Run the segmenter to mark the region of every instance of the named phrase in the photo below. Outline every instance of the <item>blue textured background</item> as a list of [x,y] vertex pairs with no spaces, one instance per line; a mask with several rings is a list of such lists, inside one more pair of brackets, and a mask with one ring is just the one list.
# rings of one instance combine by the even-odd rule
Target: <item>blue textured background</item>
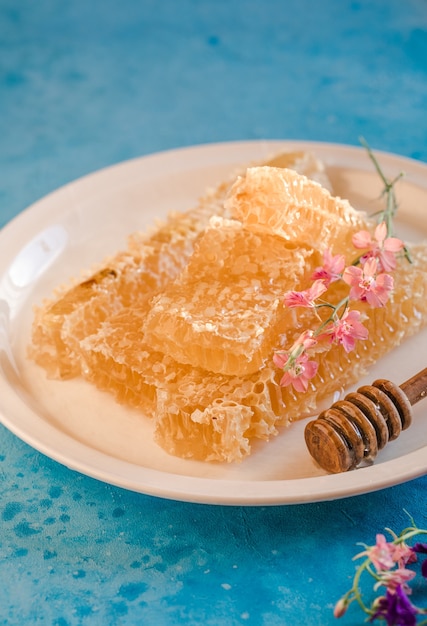
[[[427,4],[425,0],[257,0],[139,0],[72,0],[0,0],[0,225],[56,187],[104,166],[154,151],[199,143],[254,138],[295,138],[357,144],[361,134],[375,147],[427,161]],[[37,453],[0,426],[0,624],[99,625],[317,625],[333,624],[332,604],[349,585],[358,541],[371,543],[385,525],[399,530],[408,523],[404,508],[412,513],[420,525],[427,526],[427,477],[377,493],[335,502],[271,508],[215,507],[167,501],[127,492],[76,474]],[[363,616],[352,608],[340,623],[347,626],[363,623]]]

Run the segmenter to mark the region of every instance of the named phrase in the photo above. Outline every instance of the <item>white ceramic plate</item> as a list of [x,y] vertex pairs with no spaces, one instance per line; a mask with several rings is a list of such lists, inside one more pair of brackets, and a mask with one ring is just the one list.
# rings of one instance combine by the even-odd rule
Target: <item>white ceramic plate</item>
[[[325,162],[336,194],[350,199],[355,206],[372,212],[378,208],[377,198],[382,188],[364,149],[319,143],[257,141],[208,145],[161,153],[127,162],[87,176],[52,193],[21,214],[0,232],[0,417],[4,425],[34,448],[63,464],[86,475],[135,491],[174,499],[206,503],[258,505],[302,503],[340,498],[379,489],[412,479],[427,472],[427,429],[424,422],[427,406],[416,404],[414,425],[381,452],[373,466],[338,475],[327,475],[314,464],[305,447],[303,436],[305,421],[294,424],[269,443],[259,445],[251,456],[239,465],[215,465],[177,459],[166,454],[152,441],[152,424],[144,416],[116,404],[109,395],[99,392],[81,380],[62,382],[45,380],[44,372],[25,358],[25,347],[28,343],[33,306],[51,293],[54,288],[106,256],[125,246],[126,236],[134,230],[142,229],[170,210],[184,210],[194,205],[204,190],[227,176],[230,171],[254,159],[267,158],[280,150],[309,149]],[[423,211],[427,205],[427,165],[380,152],[378,156],[387,175],[392,177],[404,169],[407,177],[398,185],[400,234],[408,240],[427,237],[427,223]],[[400,383],[425,367],[427,332],[422,332],[377,364],[362,383],[385,377]]]

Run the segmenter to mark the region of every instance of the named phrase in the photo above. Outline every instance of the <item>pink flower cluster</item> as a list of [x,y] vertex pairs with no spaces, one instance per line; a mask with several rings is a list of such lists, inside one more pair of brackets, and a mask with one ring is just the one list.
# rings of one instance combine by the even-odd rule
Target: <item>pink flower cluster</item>
[[[280,382],[281,386],[292,386],[298,392],[307,391],[309,382],[317,373],[318,363],[310,359],[309,354],[317,350],[316,345],[322,341],[342,345],[346,352],[353,351],[357,340],[367,340],[369,330],[362,324],[363,318],[361,312],[356,309],[350,309],[350,301],[358,301],[366,303],[372,307],[382,307],[387,303],[394,286],[393,277],[388,273],[396,269],[396,257],[404,248],[404,242],[397,238],[389,236],[386,223],[382,222],[376,227],[373,238],[368,231],[360,231],[353,236],[353,244],[356,249],[364,251],[351,265],[347,266],[344,255],[333,255],[329,249],[324,251],[322,267],[316,268],[312,276],[313,283],[308,289],[301,291],[289,291],[284,296],[284,303],[287,308],[301,307],[313,310],[320,323],[315,330],[305,330],[289,349],[276,351],[273,357],[274,364],[284,372]],[[350,287],[348,295],[337,304],[332,304],[322,298],[331,284],[341,280]],[[323,320],[319,313],[320,309],[328,309],[329,315]]]
[[369,557],[378,574],[378,580],[374,587],[376,591],[382,584],[389,589],[395,591],[398,585],[403,585],[406,593],[411,593],[406,583],[417,575],[414,571],[406,569],[406,565],[416,561],[417,557],[413,549],[404,543],[397,544],[392,542],[388,542],[383,534],[377,534],[376,539],[376,544],[359,554],[358,557],[365,556]]
[[[415,626],[419,615],[426,615],[427,611],[412,604],[408,597],[412,592],[408,583],[416,577],[416,571],[407,567],[417,562],[419,554],[427,554],[427,543],[416,542],[412,547],[408,545],[407,540],[419,534],[427,534],[426,530],[420,529],[415,526],[410,527],[397,536],[389,530],[393,536],[393,541],[387,541],[383,534],[377,534],[375,545],[368,547],[354,558],[365,557],[365,561],[357,568],[353,586],[335,605],[334,616],[338,618],[344,615],[350,603],[355,600],[370,617],[369,621],[373,622],[377,619],[384,620],[388,626],[397,626],[401,624],[408,626]],[[370,607],[366,606],[362,599],[359,588],[359,581],[362,571],[368,572],[376,581],[373,588],[375,592],[381,587],[385,587],[387,593],[376,598]],[[421,573],[423,578],[427,579],[427,558],[421,563]]]

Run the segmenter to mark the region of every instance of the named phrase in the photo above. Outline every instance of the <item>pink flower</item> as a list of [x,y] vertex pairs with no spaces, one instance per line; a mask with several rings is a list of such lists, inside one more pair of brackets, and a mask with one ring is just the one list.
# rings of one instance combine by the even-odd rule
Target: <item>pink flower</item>
[[406,584],[416,576],[416,572],[405,568],[398,568],[391,570],[383,571],[380,575],[378,582],[374,586],[375,591],[381,585],[386,587],[391,592],[395,592],[398,586],[402,587],[406,594],[410,594],[412,589]]
[[293,353],[301,347],[304,351],[314,346],[317,342],[313,335],[314,335],[313,330],[306,330],[300,335],[291,348],[290,352]]
[[296,307],[298,306],[315,308],[315,300],[323,294],[327,289],[327,287],[322,280],[316,280],[309,289],[302,291],[290,291],[285,294],[284,299],[284,304],[289,307]]
[[372,562],[377,571],[386,571],[391,569],[397,563],[399,567],[399,570],[404,569],[404,565],[416,561],[416,555],[413,549],[404,543],[396,544],[392,542],[388,542],[383,534],[376,534],[376,544],[368,548],[363,552],[358,555],[358,557],[366,555]]
[[339,618],[343,616],[346,612],[348,607],[348,604],[344,598],[341,598],[336,604],[334,608],[333,614],[335,618]]
[[417,557],[415,549],[414,550],[415,546],[411,548],[404,543],[400,543],[402,544],[395,545],[393,555],[395,562],[399,563],[400,568],[408,563],[413,563],[417,561]]
[[331,330],[328,334],[331,336],[331,340],[343,345],[345,351],[348,353],[355,348],[356,339],[365,340],[368,338],[368,331],[360,321],[361,314],[360,311],[347,309],[343,315],[342,318],[335,322]]
[[[288,351],[277,351],[273,357],[273,361],[277,367],[283,370],[288,362],[296,359],[304,352],[315,345],[318,341],[313,337],[314,334],[312,330],[306,330],[301,334]],[[290,362],[288,366],[289,368]]]
[[318,367],[318,362],[308,360],[308,355],[304,352],[295,359],[290,360],[289,368],[288,365],[289,355],[283,355],[282,363],[285,371],[280,381],[280,385],[284,387],[291,385],[298,392],[303,392],[307,391],[308,385],[308,381],[316,375]]
[[343,275],[343,280],[352,287],[349,295],[351,299],[367,302],[373,307],[380,307],[385,305],[393,288],[394,284],[393,278],[389,274],[383,273],[377,274],[378,264],[376,258],[371,258],[366,261],[362,268],[355,266],[350,266],[345,269]]
[[327,285],[329,285],[339,279],[340,279],[345,266],[345,259],[344,255],[333,255],[329,249],[325,249],[323,256],[323,265],[315,269],[311,280],[322,280]]
[[370,558],[377,571],[388,570],[394,566],[395,562],[393,557],[395,546],[393,543],[387,541],[383,534],[376,534],[376,544],[368,548],[357,556],[359,557],[365,555]]
[[363,264],[370,258],[377,258],[379,263],[379,268],[385,271],[393,271],[396,267],[396,254],[404,248],[404,244],[402,240],[394,237],[387,237],[387,227],[385,222],[381,222],[376,228],[374,234],[374,240],[368,231],[360,231],[353,236],[353,245],[358,249],[366,249],[367,251],[360,259]]
[[313,336],[313,330],[305,330],[294,343],[289,351],[282,351],[276,352],[273,356],[273,361],[276,366],[284,371],[280,384],[282,386],[287,386],[292,384],[296,391],[306,391],[308,387],[308,381],[317,374],[318,364],[314,361],[309,361],[306,351],[318,342]]

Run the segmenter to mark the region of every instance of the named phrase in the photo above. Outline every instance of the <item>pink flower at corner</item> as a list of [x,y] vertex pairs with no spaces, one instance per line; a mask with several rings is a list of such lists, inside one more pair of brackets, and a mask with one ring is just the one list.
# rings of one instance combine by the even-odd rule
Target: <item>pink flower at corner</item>
[[[318,363],[314,361],[310,361],[307,353],[303,353],[294,360],[294,361],[284,373],[280,381],[280,386],[284,387],[292,385],[296,392],[305,392],[308,388],[308,382],[316,375],[318,368]],[[280,366],[279,361],[283,370],[285,368],[289,359],[289,355],[283,354],[280,360],[281,361],[275,359],[275,364]]]
[[[376,543],[357,556],[360,557],[365,555],[370,558],[375,568],[378,572],[390,570],[395,564],[399,564],[399,571],[403,566],[416,560],[416,555],[413,548],[411,548],[404,543],[400,544],[396,544],[392,542],[388,542],[383,534],[376,534]],[[400,582],[404,582],[402,578]]]
[[389,592],[395,592],[399,585],[407,595],[410,595],[411,590],[407,583],[416,576],[416,572],[403,567],[384,571],[381,573],[377,582],[374,586],[374,590],[378,589],[381,586],[385,586]]
[[315,300],[321,296],[328,288],[322,280],[316,280],[309,289],[301,291],[289,291],[284,296],[284,304],[288,307],[296,307],[298,306],[312,308],[316,307]]
[[331,329],[327,334],[329,335],[331,340],[343,346],[344,350],[348,353],[354,349],[355,347],[356,340],[366,340],[368,337],[368,331],[364,325],[360,322],[361,315],[360,311],[347,309],[342,317],[334,323]]
[[350,266],[345,269],[342,277],[345,282],[351,286],[349,295],[350,299],[366,302],[373,307],[381,307],[386,304],[393,289],[394,284],[393,277],[385,273],[377,273],[378,269],[378,263],[376,258],[372,257],[361,267],[355,266]]
[[327,286],[340,279],[345,266],[345,256],[340,254],[334,256],[329,249],[325,249],[323,256],[323,265],[315,269],[312,276],[312,280],[322,280]]
[[393,543],[387,541],[383,534],[376,534],[376,544],[368,548],[359,554],[354,558],[358,558],[365,555],[370,558],[374,566],[377,571],[383,571],[388,570],[394,566],[395,562],[393,555],[395,547]]
[[378,259],[380,269],[384,270],[385,272],[392,271],[396,268],[396,254],[401,251],[404,247],[403,241],[395,237],[387,237],[387,227],[385,222],[382,222],[376,227],[373,240],[371,234],[367,231],[362,230],[355,234],[352,239],[354,247],[358,249],[366,249],[367,251],[361,258],[362,263],[366,262],[369,258],[374,258]]
[[343,616],[346,612],[348,607],[348,602],[343,598],[341,598],[336,604],[334,608],[333,614],[335,618],[339,618]]

